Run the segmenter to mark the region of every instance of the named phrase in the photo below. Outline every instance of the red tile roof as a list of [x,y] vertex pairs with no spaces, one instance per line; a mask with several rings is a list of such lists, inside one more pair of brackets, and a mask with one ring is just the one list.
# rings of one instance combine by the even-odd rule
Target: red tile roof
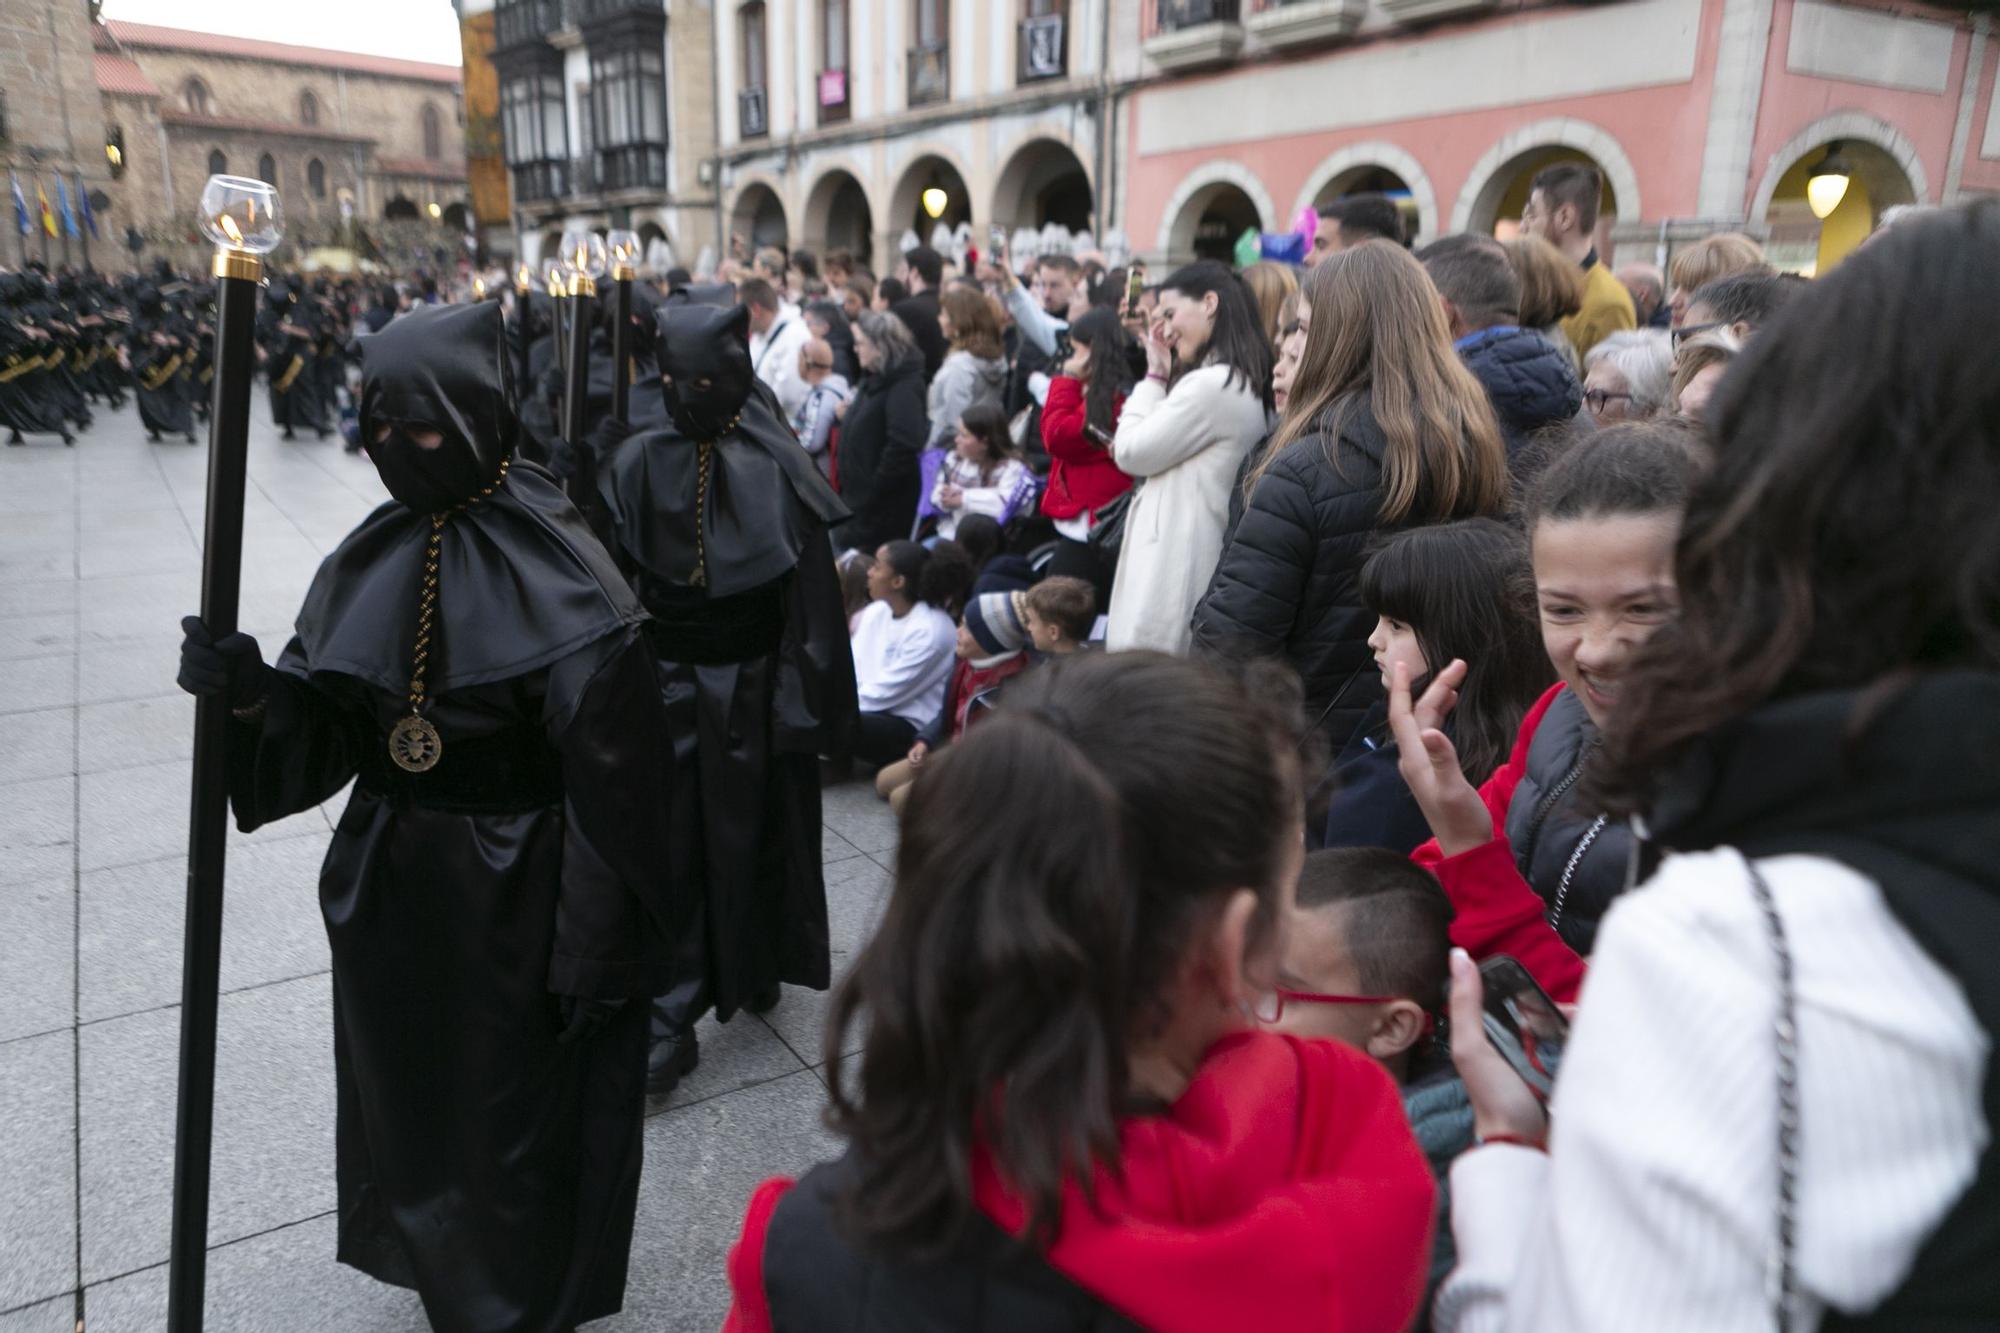
[[462,181],[466,179],[467,173],[464,163],[455,163],[439,161],[377,157],[376,164],[379,175],[406,176],[441,180]]
[[93,64],[96,83],[102,93],[159,97],[159,91],[129,57],[113,52],[99,50],[93,52]]
[[117,42],[129,47],[179,50],[229,57],[280,62],[459,86],[463,73],[458,66],[302,46],[109,19],[104,25]]
[[348,143],[374,143],[370,136],[346,133],[318,126],[309,127],[293,122],[276,121],[194,114],[169,105],[161,107],[160,120],[169,125],[232,131],[248,131],[271,136]]

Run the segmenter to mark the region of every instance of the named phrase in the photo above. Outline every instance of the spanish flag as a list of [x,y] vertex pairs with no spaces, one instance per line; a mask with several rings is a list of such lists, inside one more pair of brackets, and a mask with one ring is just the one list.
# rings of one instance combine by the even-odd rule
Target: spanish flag
[[36,182],[36,193],[42,227],[48,237],[55,237],[59,235],[56,221],[49,200],[38,176]]

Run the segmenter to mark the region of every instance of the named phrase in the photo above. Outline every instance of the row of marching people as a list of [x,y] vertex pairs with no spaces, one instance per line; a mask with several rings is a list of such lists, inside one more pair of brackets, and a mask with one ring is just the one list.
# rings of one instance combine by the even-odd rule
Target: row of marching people
[[226,701],[232,714],[231,802],[246,830],[306,809],[355,784],[320,876],[321,902],[333,958],[340,1259],[384,1281],[418,1290],[434,1327],[451,1330],[566,1330],[620,1308],[636,1207],[646,1093],[666,1091],[697,1059],[693,1022],[777,1004],[782,983],[823,989],[830,983],[817,756],[843,743],[857,708],[843,607],[827,531],[847,513],[754,378],[744,310],[701,304],[678,292],[647,326],[627,422],[610,416],[608,366],[592,439],[573,446],[552,433],[544,394],[518,398],[514,380],[525,357],[531,381],[555,359],[547,306],[526,305],[514,333],[494,301],[420,310],[361,340],[360,437],[391,496],[324,561],[275,665],[251,638],[184,621],[182,686]]
[[[149,441],[178,437],[194,444],[197,423],[207,419],[213,384],[215,319],[211,285],[185,277],[162,260],[148,274],[117,277],[62,268],[52,279],[40,265],[0,274],[0,421],[10,446],[25,445],[27,435],[55,435],[67,446],[94,424],[93,405],[120,411],[130,391]],[[295,274],[271,280],[257,323],[255,357],[268,382],[271,419],[289,440],[303,429],[324,440],[335,428],[355,352],[351,335],[360,324],[352,294]]]

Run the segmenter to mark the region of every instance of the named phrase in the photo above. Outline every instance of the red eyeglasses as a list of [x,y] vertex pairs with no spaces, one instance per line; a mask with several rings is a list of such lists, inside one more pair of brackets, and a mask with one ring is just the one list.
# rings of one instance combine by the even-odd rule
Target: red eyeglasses
[[[1392,1003],[1405,997],[1389,996],[1345,995],[1316,993],[1276,986],[1270,994],[1270,1013],[1266,1015],[1261,1004],[1257,1014],[1259,1022],[1274,1024],[1281,1021],[1286,1004],[1367,1005]],[[1435,1025],[1435,1017],[1426,1010],[1425,1034],[1429,1033]]]

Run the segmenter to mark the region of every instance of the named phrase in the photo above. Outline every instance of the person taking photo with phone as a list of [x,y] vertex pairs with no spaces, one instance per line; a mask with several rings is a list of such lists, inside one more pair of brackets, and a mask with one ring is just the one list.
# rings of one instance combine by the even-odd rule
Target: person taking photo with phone
[[[2000,304],[2000,203],[1985,201],[1904,224],[1811,285],[1739,357],[1712,402],[1717,462],[1693,490],[1672,556],[1680,610],[1631,654],[1583,785],[1614,818],[1637,814],[1664,860],[1605,917],[1553,1100],[1546,1111],[1487,1043],[1454,1043],[1484,1141],[1452,1168],[1453,1226],[1461,1260],[1435,1307],[1441,1330],[1892,1330],[1990,1327],[2000,1304],[2000,1065],[1991,1058],[2000,1009],[2000,771],[1988,740],[2000,731],[2000,386],[1983,359],[1966,357]],[[1462,953],[1452,964],[1454,1027],[1480,1023],[1480,977]],[[1851,343],[1858,326],[1873,332],[1865,354]]]

